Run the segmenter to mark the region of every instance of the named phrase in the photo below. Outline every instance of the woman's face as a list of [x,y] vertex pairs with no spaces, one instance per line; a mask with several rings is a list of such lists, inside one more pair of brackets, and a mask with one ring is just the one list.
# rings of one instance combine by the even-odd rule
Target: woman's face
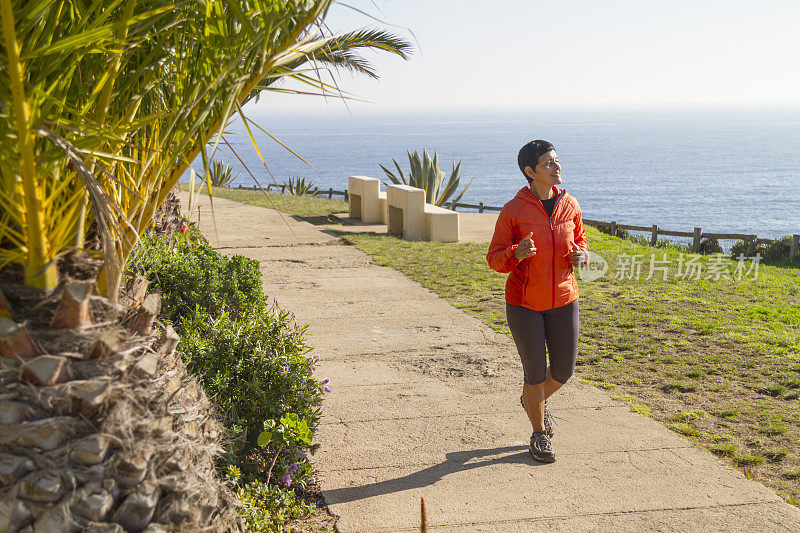
[[531,177],[533,181],[542,185],[552,186],[562,183],[561,176],[561,168],[555,150],[552,150],[539,157],[539,162],[533,170]]

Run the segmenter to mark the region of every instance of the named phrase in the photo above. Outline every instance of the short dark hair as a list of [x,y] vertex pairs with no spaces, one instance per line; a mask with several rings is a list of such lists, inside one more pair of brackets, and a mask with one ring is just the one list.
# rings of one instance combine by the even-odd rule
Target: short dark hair
[[555,149],[553,145],[550,142],[542,140],[533,140],[526,144],[519,150],[518,157],[518,163],[519,167],[526,179],[530,182],[531,180],[525,172],[525,167],[529,166],[534,170],[541,156]]

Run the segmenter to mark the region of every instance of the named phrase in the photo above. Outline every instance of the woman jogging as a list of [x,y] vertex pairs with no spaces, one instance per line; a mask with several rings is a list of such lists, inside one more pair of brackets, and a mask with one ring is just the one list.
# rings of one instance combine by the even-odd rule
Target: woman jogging
[[490,267],[498,272],[509,273],[505,289],[507,320],[522,362],[524,382],[521,400],[533,429],[530,441],[530,454],[538,462],[554,462],[555,456],[551,441],[554,432],[552,416],[546,406],[546,400],[572,376],[576,362],[578,334],[578,289],[573,269],[587,263],[588,257],[587,246],[580,208],[576,200],[556,185],[561,183],[561,168],[553,145],[544,140],[534,140],[523,146],[518,155],[518,164],[528,182],[501,210],[487,256]]

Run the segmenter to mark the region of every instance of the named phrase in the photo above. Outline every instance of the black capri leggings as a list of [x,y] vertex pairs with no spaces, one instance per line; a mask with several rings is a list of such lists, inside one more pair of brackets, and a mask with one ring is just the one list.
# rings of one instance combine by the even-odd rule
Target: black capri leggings
[[546,380],[547,362],[545,351],[546,345],[552,378],[560,383],[565,383],[573,375],[577,354],[579,308],[578,299],[567,305],[543,311],[537,311],[506,303],[507,321],[522,361],[525,383],[533,385],[542,383]]

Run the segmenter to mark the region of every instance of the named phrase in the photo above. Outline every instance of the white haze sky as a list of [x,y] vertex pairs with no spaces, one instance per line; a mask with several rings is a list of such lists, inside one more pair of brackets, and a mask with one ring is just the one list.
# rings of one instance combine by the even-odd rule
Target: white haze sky
[[[794,0],[659,0],[516,0],[343,0],[393,25],[387,28],[413,42],[415,50],[409,62],[386,54],[366,53],[381,75],[379,82],[341,72],[338,77],[339,87],[370,103],[350,102],[350,111],[356,113],[404,108],[589,108],[800,107],[800,1]],[[345,110],[341,101],[299,95],[266,94],[250,110]],[[342,5],[335,5],[326,21],[334,32],[376,25],[375,21]]]

